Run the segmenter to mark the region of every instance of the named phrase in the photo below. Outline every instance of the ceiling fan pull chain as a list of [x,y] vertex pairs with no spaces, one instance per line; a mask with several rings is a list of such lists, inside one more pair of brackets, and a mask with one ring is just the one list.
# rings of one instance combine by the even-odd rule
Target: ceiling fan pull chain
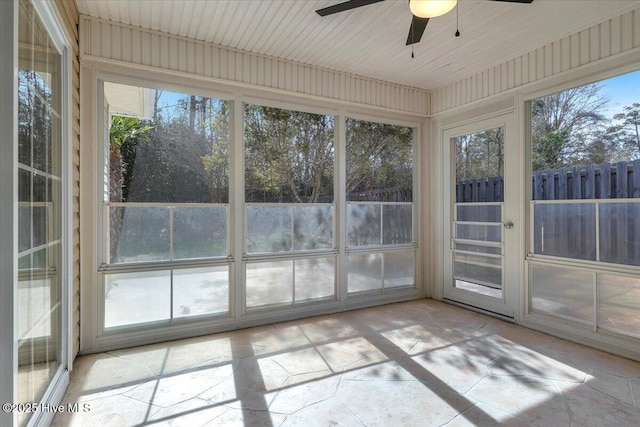
[[459,3],[457,3],[456,6],[456,28],[455,37],[459,37],[460,36],[459,25]]

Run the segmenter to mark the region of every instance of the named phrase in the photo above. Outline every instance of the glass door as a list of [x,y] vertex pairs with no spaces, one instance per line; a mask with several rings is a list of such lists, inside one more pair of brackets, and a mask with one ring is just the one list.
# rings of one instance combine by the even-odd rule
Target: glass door
[[517,234],[513,232],[515,213],[513,200],[517,187],[509,178],[516,162],[509,159],[514,153],[506,151],[516,145],[504,143],[513,139],[512,115],[504,115],[474,124],[451,129],[445,132],[446,156],[446,176],[451,184],[447,187],[445,215],[449,224],[445,265],[445,298],[481,309],[510,317],[514,316],[514,294],[518,280],[517,269],[512,268],[515,262],[514,251],[509,249],[516,244]]

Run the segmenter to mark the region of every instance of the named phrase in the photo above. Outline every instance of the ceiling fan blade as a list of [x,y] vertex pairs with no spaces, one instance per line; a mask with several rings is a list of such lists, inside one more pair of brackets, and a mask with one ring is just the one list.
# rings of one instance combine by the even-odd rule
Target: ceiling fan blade
[[494,1],[507,2],[520,3],[524,3],[529,4],[533,2],[535,0],[491,0]]
[[383,1],[385,0],[351,0],[317,10],[316,9],[316,13],[321,16],[324,16],[341,12]]
[[423,34],[429,21],[429,18],[420,18],[412,15],[412,20],[407,39],[406,45],[410,45],[416,43],[420,41]]

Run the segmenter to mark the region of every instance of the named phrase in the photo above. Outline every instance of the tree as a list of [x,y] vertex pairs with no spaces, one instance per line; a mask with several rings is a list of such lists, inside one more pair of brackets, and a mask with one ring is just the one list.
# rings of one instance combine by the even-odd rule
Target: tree
[[386,189],[406,189],[409,195],[412,186],[413,178],[413,128],[352,119],[347,119],[346,124],[346,189],[347,197],[351,200],[359,200],[355,193],[364,193]]
[[320,198],[333,196],[333,165],[334,161],[333,128],[333,117],[329,116],[247,104],[245,110],[245,197],[247,201],[298,203],[307,202],[311,203],[318,202]]
[[613,116],[613,119],[623,121],[620,125],[620,129],[626,132],[624,136],[623,135],[625,148],[635,151],[636,158],[640,158],[640,103],[634,103],[631,105],[623,107],[623,113],[619,113]]
[[504,152],[504,129],[502,127],[462,136],[455,139],[456,147],[456,179],[476,179],[501,176],[503,174]]
[[609,101],[600,92],[601,86],[597,84],[591,84],[555,93],[532,101],[533,159],[533,169],[537,170],[563,167],[573,165],[577,162],[581,163],[590,162],[584,156],[586,145],[595,139],[594,137],[601,129],[607,119],[600,113]]
[[[123,151],[135,152],[135,148],[141,145],[148,144],[149,140],[148,132],[152,129],[152,126],[144,125],[139,118],[119,116],[113,116],[109,132],[109,200],[113,202],[122,202],[126,200],[128,185],[125,189],[125,178],[131,175],[134,158],[127,164],[123,159]],[[112,260],[116,259],[122,224],[122,218],[123,212],[122,208],[111,208],[110,213],[110,256]],[[127,168],[130,169],[127,175]]]

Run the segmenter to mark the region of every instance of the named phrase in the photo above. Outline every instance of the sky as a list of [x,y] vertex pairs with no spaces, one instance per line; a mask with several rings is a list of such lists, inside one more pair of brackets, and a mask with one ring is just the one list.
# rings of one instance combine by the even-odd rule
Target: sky
[[623,107],[635,103],[640,103],[640,71],[636,71],[599,82],[602,84],[602,93],[608,96],[610,99],[609,107],[605,114],[610,117],[617,113],[623,112]]

